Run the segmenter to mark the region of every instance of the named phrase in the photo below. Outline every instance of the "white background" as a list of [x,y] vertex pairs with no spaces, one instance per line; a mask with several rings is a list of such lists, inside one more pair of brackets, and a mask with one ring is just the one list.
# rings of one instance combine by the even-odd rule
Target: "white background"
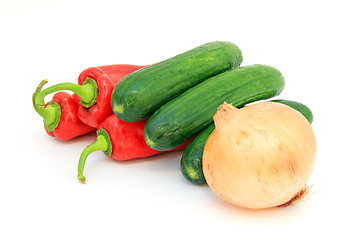
[[[32,236],[38,239],[141,239],[152,237],[159,239],[192,239],[209,237],[227,239],[321,239],[360,239],[358,217],[360,212],[359,195],[360,148],[359,133],[359,71],[360,65],[359,8],[354,1],[259,1],[139,1],[97,1],[75,0],[50,1],[40,0],[0,0],[0,15],[1,136],[0,195],[0,239],[27,239]],[[274,66],[282,72],[286,80],[286,87],[280,97],[305,103],[314,113],[313,127],[319,145],[315,169],[308,183],[313,185],[311,198],[290,207],[259,211],[252,211],[236,208],[217,198],[207,186],[192,185],[182,177],[179,166],[181,151],[128,162],[118,162],[105,157],[101,151],[89,156],[84,173],[88,181],[83,185],[77,179],[77,161],[82,150],[96,138],[91,134],[66,142],[48,137],[44,132],[42,121],[32,108],[31,96],[38,83],[45,77],[49,80],[48,86],[62,82],[76,82],[79,73],[87,67],[119,63],[148,64],[163,60],[207,42],[216,40],[230,41],[241,47],[244,59],[242,66],[258,63]]]

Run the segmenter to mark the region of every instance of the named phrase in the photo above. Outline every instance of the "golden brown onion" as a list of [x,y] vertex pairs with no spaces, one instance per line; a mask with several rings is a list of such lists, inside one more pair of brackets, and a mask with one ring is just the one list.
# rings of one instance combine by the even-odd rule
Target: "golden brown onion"
[[280,103],[270,102],[262,102],[249,105],[239,109],[225,103],[220,106],[214,116],[215,128],[206,143],[203,156],[203,170],[206,181],[215,194],[227,202],[245,208],[255,209],[268,208],[287,204],[304,192],[305,185],[313,170],[316,152],[316,141],[311,125],[302,114],[290,107]]

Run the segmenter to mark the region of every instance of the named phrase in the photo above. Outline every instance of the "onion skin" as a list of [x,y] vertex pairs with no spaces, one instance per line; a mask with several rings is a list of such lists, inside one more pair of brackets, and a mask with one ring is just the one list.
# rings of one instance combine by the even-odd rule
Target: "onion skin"
[[206,143],[203,156],[203,169],[205,178],[209,186],[215,194],[224,200],[239,207],[251,209],[259,209],[275,207],[288,203],[304,188],[313,170],[316,154],[316,140],[311,125],[303,115],[289,106],[273,102],[262,102],[249,105],[239,109],[225,103],[220,106],[214,116],[215,128]]

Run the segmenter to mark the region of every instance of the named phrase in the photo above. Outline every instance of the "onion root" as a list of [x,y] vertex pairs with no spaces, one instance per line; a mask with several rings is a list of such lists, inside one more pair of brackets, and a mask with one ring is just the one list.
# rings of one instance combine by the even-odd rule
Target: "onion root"
[[311,196],[311,194],[305,199],[305,198],[309,193],[312,186],[309,187],[305,185],[298,193],[294,195],[294,197],[287,202],[283,204],[276,206],[279,207],[287,207],[293,204],[303,200],[306,200]]

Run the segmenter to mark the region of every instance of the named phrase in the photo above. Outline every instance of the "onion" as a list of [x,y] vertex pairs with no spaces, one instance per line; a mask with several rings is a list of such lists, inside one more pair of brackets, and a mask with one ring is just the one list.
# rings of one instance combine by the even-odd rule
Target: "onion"
[[286,206],[302,198],[307,191],[306,183],[313,170],[316,153],[316,140],[311,125],[301,113],[284,104],[272,102],[262,102],[249,105],[238,109],[229,104],[225,103],[220,106],[213,118],[215,123],[215,129],[209,137],[204,148],[203,159],[203,168],[205,179],[214,193],[225,201],[243,208],[256,209],[268,208],[278,206]]

